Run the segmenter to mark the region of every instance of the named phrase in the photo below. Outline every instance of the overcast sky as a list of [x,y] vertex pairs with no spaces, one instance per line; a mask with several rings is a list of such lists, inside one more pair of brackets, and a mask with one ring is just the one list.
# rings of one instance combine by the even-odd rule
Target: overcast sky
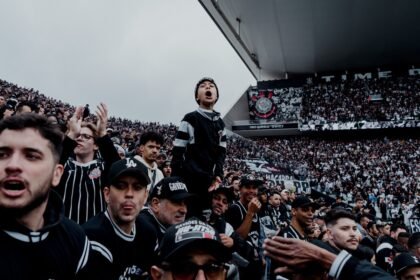
[[0,78],[24,87],[33,88],[47,95],[74,105],[90,104],[93,109],[101,100],[108,105],[111,115],[125,117],[135,120],[179,123],[185,113],[194,110],[197,106],[193,97],[195,84],[203,76],[213,77],[219,87],[220,97],[215,109],[224,115],[250,85],[255,85],[256,81],[236,53],[197,0],[71,0],[0,0]]

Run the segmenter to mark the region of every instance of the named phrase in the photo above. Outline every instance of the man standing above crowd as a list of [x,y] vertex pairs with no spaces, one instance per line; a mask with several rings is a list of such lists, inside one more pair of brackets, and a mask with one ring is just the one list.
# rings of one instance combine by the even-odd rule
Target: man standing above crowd
[[[106,256],[111,264],[102,264],[102,270],[106,272],[107,279],[139,279],[146,276],[151,264],[151,258],[148,252],[153,251],[155,245],[153,236],[139,234],[136,229],[136,219],[146,200],[148,195],[147,186],[150,181],[147,173],[147,169],[143,164],[132,158],[128,158],[115,162],[111,167],[109,173],[109,185],[104,188],[104,193],[107,204],[107,210],[97,215],[84,224],[83,227],[93,246],[104,252],[104,256]],[[92,278],[98,278],[96,273]]]
[[65,215],[79,224],[83,224],[92,217],[105,210],[106,206],[103,194],[103,186],[105,186],[107,177],[107,172],[112,163],[120,159],[118,154],[106,132],[108,116],[108,111],[106,105],[102,103],[97,107],[96,115],[97,117],[97,124],[83,122],[83,107],[78,107],[68,123],[68,131],[63,143],[63,152],[60,161],[64,166],[64,172],[57,190],[63,199]]
[[44,117],[30,113],[10,117],[0,122],[0,279],[8,280],[25,279],[74,279],[79,272],[85,267],[90,249],[87,237],[79,226],[62,215],[63,205],[59,196],[50,189],[58,185],[63,171],[63,166],[58,162],[62,148],[62,135],[57,126],[51,123]]
[[164,178],[162,171],[160,170],[156,161],[160,151],[162,145],[163,145],[164,141],[163,137],[159,134],[153,131],[149,131],[142,134],[140,139],[139,146],[137,150],[137,155],[133,157],[141,162],[148,168],[148,174],[150,179],[150,183],[148,187],[148,191],[149,190],[153,189],[156,184],[162,179]]
[[213,108],[219,97],[219,92],[215,81],[211,78],[202,78],[197,84],[195,90],[195,99],[199,106],[196,111],[186,114],[182,120],[174,142],[172,153],[172,167],[173,175],[182,177],[187,185],[190,192],[198,195],[196,201],[192,206],[190,216],[201,216],[202,210],[209,209],[209,186],[222,183],[223,173],[223,166],[226,155],[226,135],[224,123],[219,114]]

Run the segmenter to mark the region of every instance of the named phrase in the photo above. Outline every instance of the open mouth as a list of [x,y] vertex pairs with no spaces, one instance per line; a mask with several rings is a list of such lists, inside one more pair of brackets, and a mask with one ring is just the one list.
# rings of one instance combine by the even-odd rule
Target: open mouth
[[210,91],[206,91],[205,94],[207,97],[211,97],[212,96],[212,92]]
[[25,187],[23,183],[19,181],[8,181],[3,183],[3,187],[7,190],[16,191],[23,190]]

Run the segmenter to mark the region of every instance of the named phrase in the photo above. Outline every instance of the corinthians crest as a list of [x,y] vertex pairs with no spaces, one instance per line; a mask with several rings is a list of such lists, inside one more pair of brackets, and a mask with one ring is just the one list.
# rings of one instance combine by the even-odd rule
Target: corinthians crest
[[275,115],[274,114],[276,110],[276,107],[272,99],[273,93],[273,91],[259,91],[258,94],[251,97],[251,102],[252,100],[253,106],[252,111],[254,115],[260,118],[266,119],[270,118]]

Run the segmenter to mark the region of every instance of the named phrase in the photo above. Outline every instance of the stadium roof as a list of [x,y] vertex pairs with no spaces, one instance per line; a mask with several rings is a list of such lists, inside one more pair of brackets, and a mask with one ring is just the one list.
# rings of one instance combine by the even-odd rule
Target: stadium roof
[[420,26],[418,20],[420,13],[420,1],[414,0],[397,1],[391,0],[256,0],[199,0],[257,80],[277,79],[285,77],[285,73],[292,74],[321,72],[343,70],[355,70],[381,66],[414,65],[420,63]]

